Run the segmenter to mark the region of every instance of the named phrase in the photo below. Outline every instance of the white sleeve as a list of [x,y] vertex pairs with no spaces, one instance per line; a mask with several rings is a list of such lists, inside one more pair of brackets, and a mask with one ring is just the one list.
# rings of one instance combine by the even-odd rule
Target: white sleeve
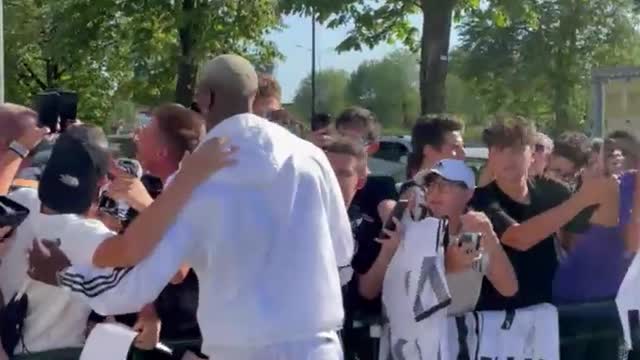
[[180,267],[193,253],[194,237],[189,227],[179,220],[173,225],[148,258],[132,268],[100,269],[87,265],[69,267],[60,277],[60,285],[85,299],[93,310],[102,315],[114,315],[130,313],[139,311],[143,306],[154,301]]
[[102,242],[108,238],[117,235],[100,222],[95,220],[78,219],[74,226],[67,226],[68,233],[61,236],[61,248],[67,256],[72,264],[84,265],[88,265],[92,264],[93,256],[97,248]]
[[333,247],[340,276],[340,281],[342,286],[349,282],[353,275],[353,270],[351,267],[351,263],[355,250],[355,242],[344,200],[338,181],[325,155],[321,154],[324,158],[320,165],[324,167],[325,175],[325,191],[326,189],[325,199],[326,203],[324,204],[328,217]]
[[325,207],[329,221],[333,246],[337,263],[340,269],[350,266],[355,248],[355,244],[352,230],[345,204],[338,181],[325,155],[322,153],[322,160],[321,164],[324,168],[326,181],[325,183],[326,189],[326,200]]
[[11,192],[6,196],[10,199],[16,202],[29,209],[30,213],[38,212],[40,211],[39,206],[40,203],[37,190],[30,188],[21,188]]

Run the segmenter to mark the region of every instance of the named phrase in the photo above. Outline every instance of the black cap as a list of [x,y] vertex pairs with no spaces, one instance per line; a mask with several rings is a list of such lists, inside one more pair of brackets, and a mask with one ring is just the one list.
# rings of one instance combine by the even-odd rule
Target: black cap
[[87,212],[93,202],[97,200],[99,181],[105,177],[108,171],[110,157],[107,149],[83,136],[77,136],[69,131],[60,135],[52,150],[51,155],[43,172],[39,185],[39,197],[43,205],[57,213],[66,214],[83,214]]

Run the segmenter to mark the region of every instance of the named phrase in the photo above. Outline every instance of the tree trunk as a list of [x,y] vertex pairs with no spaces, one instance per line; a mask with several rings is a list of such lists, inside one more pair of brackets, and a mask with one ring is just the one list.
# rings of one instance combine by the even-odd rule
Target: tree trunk
[[198,16],[195,6],[195,0],[182,0],[182,20],[178,27],[180,54],[178,58],[177,69],[177,79],[175,93],[175,98],[176,102],[185,106],[190,106],[194,98],[196,77],[198,68],[196,61],[195,51],[196,43],[196,33],[194,16]]
[[453,11],[457,0],[421,0],[423,16],[423,27],[421,43],[420,85],[421,99],[421,110],[422,114],[442,113],[446,111],[446,92],[445,85],[448,69],[449,58],[450,36],[452,24]]

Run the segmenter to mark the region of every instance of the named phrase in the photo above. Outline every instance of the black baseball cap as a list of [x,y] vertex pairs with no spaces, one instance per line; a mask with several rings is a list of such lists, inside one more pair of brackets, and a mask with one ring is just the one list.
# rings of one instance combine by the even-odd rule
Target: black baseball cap
[[109,152],[102,141],[97,141],[95,136],[87,136],[91,131],[80,130],[61,134],[54,145],[39,183],[39,198],[44,206],[60,214],[83,214],[87,212],[93,202],[98,199],[99,183],[107,174],[110,162]]

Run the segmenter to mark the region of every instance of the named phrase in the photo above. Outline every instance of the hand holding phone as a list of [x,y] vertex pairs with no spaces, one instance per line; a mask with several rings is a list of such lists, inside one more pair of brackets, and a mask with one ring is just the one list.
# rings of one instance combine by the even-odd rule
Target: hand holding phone
[[[392,232],[396,231],[397,227],[396,222],[402,220],[404,213],[409,205],[409,199],[400,199],[396,204],[389,217],[382,228]],[[383,239],[387,239],[390,237],[383,230],[378,238]],[[393,220],[396,219],[396,221]]]

